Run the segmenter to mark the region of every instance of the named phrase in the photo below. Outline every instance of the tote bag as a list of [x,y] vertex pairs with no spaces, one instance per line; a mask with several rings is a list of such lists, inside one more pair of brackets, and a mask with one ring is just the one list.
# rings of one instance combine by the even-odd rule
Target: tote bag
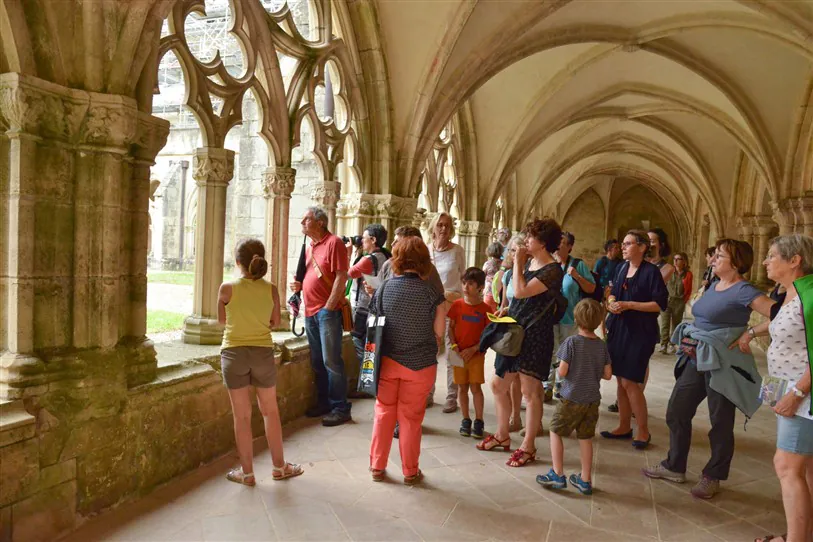
[[369,313],[367,320],[367,332],[365,345],[359,373],[359,377],[357,391],[376,396],[380,371],[385,324],[386,320],[383,309],[383,297],[386,283],[383,283],[378,293],[374,310]]

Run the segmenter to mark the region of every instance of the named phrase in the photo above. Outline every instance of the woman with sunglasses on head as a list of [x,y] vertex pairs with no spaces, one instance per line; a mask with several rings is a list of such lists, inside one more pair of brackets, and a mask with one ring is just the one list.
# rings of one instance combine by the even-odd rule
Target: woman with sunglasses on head
[[735,447],[734,436],[735,415],[737,408],[750,418],[759,407],[760,377],[753,357],[746,345],[736,349],[738,341],[746,331],[753,310],[767,317],[774,302],[743,277],[753,264],[753,250],[747,242],[730,239],[717,241],[713,262],[714,272],[719,278],[693,306],[694,323],[681,323],[671,340],[680,344],[680,354],[675,369],[677,380],[667,407],[666,419],[670,432],[670,445],[667,459],[643,470],[647,477],[684,483],[692,435],[692,421],[700,404],[707,398],[711,429],[709,433],[711,456],[691,494],[696,498],[710,499],[718,492],[720,481],[728,478]]
[[[632,229],[624,238],[622,245],[622,254],[626,261],[617,272],[607,304],[611,314],[607,320],[608,348],[612,361],[613,372],[617,380],[619,415],[619,426],[614,430],[601,432],[601,436],[608,439],[633,439],[632,445],[637,449],[645,449],[651,440],[647,420],[647,404],[641,385],[645,380],[650,358],[654,352],[658,336],[658,314],[667,307],[668,293],[659,268],[645,259],[649,248],[649,238],[646,232]],[[630,422],[634,412],[638,429],[634,439]]]

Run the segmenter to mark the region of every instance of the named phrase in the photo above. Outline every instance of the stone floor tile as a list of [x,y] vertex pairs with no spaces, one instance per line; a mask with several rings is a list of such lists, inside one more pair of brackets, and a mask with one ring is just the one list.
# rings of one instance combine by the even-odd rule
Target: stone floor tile
[[652,538],[642,537],[583,526],[565,522],[553,521],[550,526],[549,532],[546,538],[540,539],[546,542],[616,542],[649,541],[653,540]]
[[378,542],[382,541],[403,542],[422,541],[421,536],[411,527],[409,523],[401,519],[395,519],[390,521],[349,529],[346,530],[353,541],[366,542]]
[[748,542],[752,541],[756,538],[764,536],[772,531],[767,531],[763,528],[743,520],[739,520],[734,522],[725,524],[711,528],[711,532],[715,534],[718,538],[727,542],[740,542],[744,541]]
[[203,539],[207,542],[258,541],[276,541],[277,537],[268,515],[263,511],[261,512],[243,513],[243,512],[227,515],[206,517],[200,523],[203,534]]
[[416,517],[427,523],[442,525],[446,520],[458,501],[458,497],[439,492],[429,491],[424,491],[399,484],[386,484],[378,483],[357,501],[355,506],[368,508],[387,512],[398,517],[407,519],[412,517]]
[[279,540],[321,540],[326,541],[349,540],[347,533],[330,506],[326,503],[311,502],[309,505],[280,508],[269,508],[268,513],[277,536]]
[[693,542],[719,542],[719,538],[715,536],[712,532],[699,526],[695,523],[670,512],[662,507],[658,507],[657,512],[657,521],[658,531],[660,538],[663,542],[682,542],[690,540]]
[[481,536],[486,536],[495,540],[544,540],[550,525],[550,521],[511,513],[510,511],[502,511],[475,506],[461,501],[454,509],[444,527]]

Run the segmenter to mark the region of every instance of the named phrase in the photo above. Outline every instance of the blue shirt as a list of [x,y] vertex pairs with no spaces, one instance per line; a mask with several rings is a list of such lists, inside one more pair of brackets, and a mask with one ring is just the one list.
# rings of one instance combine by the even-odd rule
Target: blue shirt
[[748,325],[752,311],[749,305],[763,293],[747,281],[741,281],[722,291],[718,291],[719,282],[712,283],[703,295],[692,307],[692,313],[695,318],[694,326],[704,331],[712,331],[720,329],[744,327]]
[[[580,288],[578,282],[567,273],[567,267],[572,265],[574,258],[569,257],[566,265],[562,265],[562,268],[565,273],[562,286],[562,293],[569,303],[567,309],[559,324],[571,325],[575,323],[574,316],[574,311],[575,307],[582,298]],[[594,285],[594,280],[588,267],[583,260],[580,260],[575,268],[579,275]]]
[[619,259],[611,260],[605,255],[597,261],[594,267],[594,272],[599,275],[599,284],[602,289],[606,288],[614,277],[619,265],[624,261]]

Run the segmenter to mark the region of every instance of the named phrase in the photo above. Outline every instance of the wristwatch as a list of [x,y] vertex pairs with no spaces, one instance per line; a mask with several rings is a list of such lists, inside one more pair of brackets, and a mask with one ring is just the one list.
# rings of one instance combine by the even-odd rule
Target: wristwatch
[[790,391],[797,397],[802,398],[806,397],[807,393],[803,392],[800,390],[794,385],[791,389]]
[[753,327],[749,327],[748,330],[747,329],[749,335],[752,339],[756,337],[756,333]]

